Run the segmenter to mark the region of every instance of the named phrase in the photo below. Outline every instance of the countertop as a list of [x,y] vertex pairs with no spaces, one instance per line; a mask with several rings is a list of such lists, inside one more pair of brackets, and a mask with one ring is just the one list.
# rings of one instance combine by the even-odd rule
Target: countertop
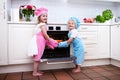
[[[81,23],[81,25],[90,25],[97,26],[95,25],[100,26],[107,26],[120,25],[120,23]],[[8,21],[8,24],[30,24],[34,25],[38,23],[36,22],[24,22],[26,21],[16,22]],[[48,23],[48,25],[53,25],[51,24],[60,25],[68,25],[65,23],[58,23],[50,22],[52,23]]]

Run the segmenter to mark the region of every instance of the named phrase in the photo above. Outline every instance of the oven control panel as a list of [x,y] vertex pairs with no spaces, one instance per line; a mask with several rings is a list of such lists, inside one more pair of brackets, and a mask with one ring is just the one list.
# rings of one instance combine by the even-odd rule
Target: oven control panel
[[47,28],[48,31],[68,31],[67,25],[48,25]]

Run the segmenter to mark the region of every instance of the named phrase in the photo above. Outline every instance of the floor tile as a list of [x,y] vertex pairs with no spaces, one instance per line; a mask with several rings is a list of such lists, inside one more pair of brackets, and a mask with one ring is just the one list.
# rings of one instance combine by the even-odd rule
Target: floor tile
[[44,71],[44,74],[38,78],[41,80],[56,80],[56,79],[52,73],[51,71]]
[[115,75],[113,76],[112,76],[107,77],[111,80],[120,80],[120,76],[119,75]]
[[32,72],[31,71],[29,72],[23,72],[23,74],[22,79],[26,80],[29,79],[27,80],[32,79],[37,80],[38,78],[39,77],[34,77],[32,76]]
[[70,75],[69,77],[69,73],[68,75],[65,71],[61,70],[54,70],[56,71],[52,71],[55,76],[57,80],[73,80],[73,79]]
[[115,74],[111,72],[105,71],[106,72],[101,72],[100,74],[107,77],[115,75]]
[[83,73],[82,72],[78,73],[74,73],[69,69],[65,71],[69,74],[70,74],[70,75],[73,79],[77,80],[81,79],[79,80],[83,79],[81,80],[85,79],[89,79],[89,77],[88,77]]
[[116,70],[116,67],[112,65],[104,65],[106,66],[102,66],[100,67],[106,70]]
[[100,74],[96,73],[87,73],[84,75],[86,75],[90,78],[101,77],[102,77]]
[[97,78],[92,78],[92,80],[110,80],[104,77],[95,77]]
[[74,79],[77,80],[92,80],[90,79]]
[[39,80],[39,78],[30,78],[28,79],[21,79],[24,80]]
[[0,74],[0,80],[4,80],[7,74]]
[[6,78],[5,80],[21,80],[22,73],[9,73]]
[[118,70],[113,70],[109,72],[113,73],[117,75],[120,75],[120,71]]
[[88,68],[80,70],[84,73],[92,73],[96,72],[91,69]]
[[90,69],[94,70],[96,72],[102,72],[107,71],[105,69],[98,67],[90,67]]

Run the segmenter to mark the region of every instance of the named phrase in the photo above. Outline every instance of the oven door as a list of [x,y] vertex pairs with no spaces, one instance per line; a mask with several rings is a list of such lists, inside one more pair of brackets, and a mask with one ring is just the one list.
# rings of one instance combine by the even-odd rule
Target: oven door
[[47,64],[54,64],[67,63],[73,63],[73,62],[75,58],[75,56],[74,58],[72,54],[70,54],[71,50],[70,52],[70,45],[69,47],[57,48],[53,49],[55,50],[48,49],[50,48],[45,49],[44,53],[42,57],[42,61],[45,62],[47,62]]
[[[47,62],[47,64],[53,64],[68,63],[73,63],[73,62],[75,58],[69,53],[71,53],[70,49],[70,45],[69,47],[65,47],[59,48],[58,47],[53,50],[52,50],[47,47],[45,49],[44,53],[42,57],[42,61]],[[49,31],[47,32],[49,36],[56,40],[63,41],[64,41],[68,40],[68,35],[67,37],[68,31]]]

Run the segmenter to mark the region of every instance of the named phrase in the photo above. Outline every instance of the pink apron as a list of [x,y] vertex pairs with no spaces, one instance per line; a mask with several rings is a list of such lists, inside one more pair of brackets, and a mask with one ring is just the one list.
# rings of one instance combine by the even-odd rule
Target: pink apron
[[40,61],[41,58],[44,52],[46,44],[49,48],[53,49],[58,46],[58,42],[51,38],[50,39],[49,41],[45,40],[44,36],[43,36],[42,32],[39,32],[36,36],[37,45],[38,51],[38,55],[35,55],[33,56],[35,61]]
[[36,36],[37,43],[38,51],[38,55],[35,55],[33,56],[35,61],[40,61],[41,57],[42,57],[45,47],[46,41],[42,33],[43,32],[39,32]]

